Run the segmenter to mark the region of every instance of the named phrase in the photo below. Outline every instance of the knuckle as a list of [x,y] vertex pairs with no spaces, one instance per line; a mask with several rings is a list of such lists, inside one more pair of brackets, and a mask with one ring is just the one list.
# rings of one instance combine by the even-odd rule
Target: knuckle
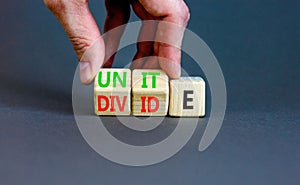
[[190,12],[188,7],[182,0],[182,4],[179,4],[181,5],[177,7],[175,11],[170,12],[170,14],[176,22],[180,24],[185,26],[188,22],[190,19]]
[[190,19],[190,12],[188,6],[184,3],[183,2],[183,7],[181,11],[182,11],[181,16],[182,19],[184,23],[188,23],[188,22]]
[[83,37],[74,36],[76,37],[70,37],[70,40],[77,55],[80,60],[81,57],[87,49],[88,48],[91,46],[92,42],[91,40]]
[[189,9],[187,9],[186,20],[187,23],[190,19],[190,15],[191,17]]

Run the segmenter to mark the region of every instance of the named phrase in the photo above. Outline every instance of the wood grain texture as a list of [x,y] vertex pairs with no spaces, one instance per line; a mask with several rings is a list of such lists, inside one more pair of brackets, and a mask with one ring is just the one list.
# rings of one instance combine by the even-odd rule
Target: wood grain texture
[[181,77],[180,79],[174,80],[170,80],[170,97],[169,114],[170,116],[183,117],[201,117],[205,116],[205,81],[200,77]]
[[95,115],[131,115],[131,70],[127,69],[119,69],[113,68],[115,69],[101,69],[97,75],[94,82],[94,95]]
[[160,70],[133,70],[132,75],[132,114],[135,116],[164,116],[168,113],[169,95],[169,88],[168,77],[164,71]]

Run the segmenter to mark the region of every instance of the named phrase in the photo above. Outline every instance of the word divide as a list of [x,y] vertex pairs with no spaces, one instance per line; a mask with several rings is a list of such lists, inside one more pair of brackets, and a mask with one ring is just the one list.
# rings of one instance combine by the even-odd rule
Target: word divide
[[119,115],[150,116],[165,116],[169,113],[170,116],[179,117],[201,117],[205,115],[205,81],[200,77],[182,77],[179,79],[173,80],[169,80],[168,76],[161,70],[143,70],[137,69],[132,71],[128,69],[101,69],[96,76],[94,84],[94,93],[95,115]]

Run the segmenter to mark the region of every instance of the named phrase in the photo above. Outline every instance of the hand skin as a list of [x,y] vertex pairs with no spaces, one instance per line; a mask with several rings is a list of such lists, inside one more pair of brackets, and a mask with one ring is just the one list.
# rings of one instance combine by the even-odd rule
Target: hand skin
[[[113,62],[114,56],[108,58],[111,52],[115,51],[118,47],[122,32],[112,34],[104,40],[101,36],[101,34],[93,16],[88,7],[88,0],[43,0],[46,5],[61,23],[71,42],[80,62],[80,78],[82,83],[87,85],[90,84],[101,67],[111,67]],[[178,37],[178,34],[174,27],[161,23],[154,23],[144,24],[143,22],[138,39],[149,38],[156,40],[161,40],[164,38],[164,43],[160,42],[137,42],[137,52],[134,57],[135,62],[132,62],[131,69],[161,69],[165,71],[170,78],[180,78],[180,67],[181,53],[180,46],[176,47],[171,46],[165,43],[179,42],[181,43],[182,37]],[[156,20],[169,22],[184,27],[186,27],[190,17],[189,9],[183,0],[105,0],[105,5],[107,14],[104,26],[104,33],[112,29],[128,22],[130,15],[131,7],[137,16],[142,20]],[[89,51],[89,56],[82,60],[83,54],[90,48],[94,48]],[[142,59],[149,56],[159,56],[146,59]],[[90,47],[94,44],[97,44],[97,47]]]

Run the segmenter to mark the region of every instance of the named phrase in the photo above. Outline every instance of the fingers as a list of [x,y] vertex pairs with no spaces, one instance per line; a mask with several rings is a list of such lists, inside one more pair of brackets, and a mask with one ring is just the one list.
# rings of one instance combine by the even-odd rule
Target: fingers
[[181,58],[181,49],[180,49],[183,36],[183,27],[180,27],[176,25],[174,25],[168,22],[160,22],[157,30],[154,47],[154,55],[159,56],[158,61],[159,65],[161,68],[163,70],[167,73],[170,78],[175,79],[179,78],[181,74],[181,64],[180,66]]
[[[102,65],[104,57],[104,44],[100,32],[96,23],[89,9],[87,0],[67,0],[69,1],[61,0],[44,0],[46,5],[53,13],[57,18],[62,25],[67,34],[80,61],[80,79],[83,84],[88,84],[92,82],[97,72]],[[97,41],[97,46],[93,49],[85,56],[83,61],[82,58],[87,49],[91,47]],[[99,49],[97,52],[95,48]]]
[[161,20],[158,25],[155,37],[154,50],[154,55],[159,57],[158,60],[160,67],[167,73],[170,78],[179,78],[181,70],[180,64],[181,56],[181,44],[184,30],[188,22],[189,18],[189,12],[188,8],[185,3],[181,0],[166,0],[162,1],[152,0],[139,0],[144,7],[147,12]]
[[[144,58],[153,54],[153,50],[154,42],[151,41],[154,40],[157,24],[155,21],[144,21],[146,22],[142,22],[142,26],[141,26],[138,38],[137,47],[137,51],[135,55],[132,63],[131,66],[132,69],[139,69],[143,67],[146,58]],[[135,1],[132,5],[134,11],[139,18],[143,20],[152,20],[155,18],[151,15],[150,15],[138,1]]]
[[[145,60],[145,57],[150,56],[153,52],[153,42],[138,42],[137,45],[137,51],[134,57],[130,67],[132,69],[139,69],[143,68]],[[144,28],[146,27],[142,28],[140,29],[142,30],[146,29]]]
[[104,26],[104,32],[108,32],[105,35],[104,39],[106,47],[105,52],[105,57],[104,61],[105,61],[104,67],[111,67],[113,63],[114,57],[119,45],[120,40],[125,28],[125,26],[120,29],[109,31],[119,26],[127,23],[129,19],[130,15],[130,5],[128,1],[122,0],[105,0],[105,5],[107,12],[107,14]]

